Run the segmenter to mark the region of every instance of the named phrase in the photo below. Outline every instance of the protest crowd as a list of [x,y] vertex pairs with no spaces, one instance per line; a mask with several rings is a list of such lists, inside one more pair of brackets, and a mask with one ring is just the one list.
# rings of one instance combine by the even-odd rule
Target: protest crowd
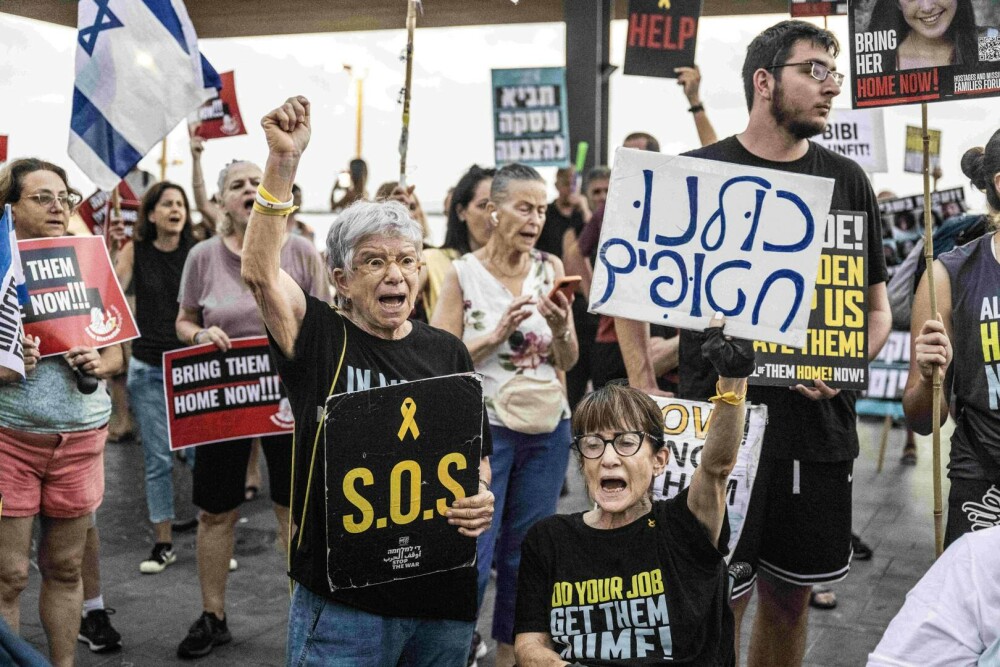
[[[943,554],[913,589],[868,660],[870,665],[1000,665],[1000,378],[1000,239],[1000,128],[955,165],[987,199],[986,214],[967,213],[962,198],[935,192],[933,260],[923,258],[923,198],[876,194],[863,167],[813,140],[825,130],[834,99],[850,84],[835,65],[842,47],[833,33],[810,22],[786,19],[761,32],[746,48],[742,70],[746,129],[720,139],[700,98],[701,74],[695,65],[674,71],[700,140],[668,174],[653,133],[628,135],[614,164],[579,170],[565,159],[551,182],[526,161],[454,167],[459,177],[446,197],[444,242],[434,248],[417,187],[403,179],[374,187],[359,156],[330,188],[329,209],[337,214],[325,240],[296,215],[303,198],[295,180],[318,118],[305,94],[278,101],[260,122],[267,140],[256,155],[224,165],[215,182],[203,169],[205,138],[192,134],[193,183],[158,182],[134,169],[105,204],[99,227],[62,166],[32,157],[14,157],[0,168],[2,302],[0,376],[0,664],[73,666],[80,651],[115,653],[130,642],[114,625],[100,585],[122,574],[100,569],[101,502],[117,480],[104,474],[105,443],[134,441],[144,457],[148,556],[133,566],[152,578],[180,569],[174,534],[193,530],[202,611],[176,646],[179,660],[202,659],[244,633],[239,613],[227,614],[227,589],[254,584],[231,577],[240,507],[267,490],[290,585],[286,665],[474,667],[491,649],[497,666],[705,665],[802,665],[810,614],[837,606],[836,584],[873,551],[852,529],[852,476],[859,451],[858,418],[877,396],[860,394],[888,341],[904,336],[906,380],[893,397],[908,435],[900,464],[918,460],[914,437],[953,417]],[[669,415],[687,413],[698,431],[699,461],[679,477]],[[36,613],[21,601],[35,562],[41,579],[37,610],[48,642],[38,648],[18,637],[22,620]],[[776,321],[760,303],[786,280],[804,353],[779,353],[792,319],[785,302]],[[725,196],[752,181],[757,189],[753,229],[740,249],[744,204],[732,205],[727,236]],[[572,466],[580,470],[590,510],[558,515],[556,506]],[[651,212],[668,186],[691,211],[691,226],[661,224]],[[892,69],[920,68],[916,27],[893,48]],[[175,511],[177,475],[190,475],[195,519]],[[835,297],[844,323],[818,334],[808,312],[830,312]],[[672,316],[652,319],[626,301],[634,291]],[[45,294],[68,293],[57,328]],[[804,282],[795,263],[809,244],[813,273]],[[491,585],[492,628],[477,626]],[[134,224],[126,221],[119,198],[134,200]],[[695,264],[681,255],[684,244],[698,244]],[[759,217],[764,241],[753,245]]]

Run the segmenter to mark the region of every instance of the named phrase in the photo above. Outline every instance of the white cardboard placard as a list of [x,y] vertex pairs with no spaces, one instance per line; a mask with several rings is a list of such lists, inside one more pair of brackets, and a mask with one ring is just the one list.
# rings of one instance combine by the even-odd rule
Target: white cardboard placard
[[834,180],[714,161],[619,148],[616,153],[590,296],[592,312],[694,330],[704,330],[716,310],[726,314],[728,335],[802,348],[804,342]]
[[826,129],[812,140],[834,152],[853,160],[867,173],[888,173],[883,113],[882,107],[873,109],[833,109],[830,113]]

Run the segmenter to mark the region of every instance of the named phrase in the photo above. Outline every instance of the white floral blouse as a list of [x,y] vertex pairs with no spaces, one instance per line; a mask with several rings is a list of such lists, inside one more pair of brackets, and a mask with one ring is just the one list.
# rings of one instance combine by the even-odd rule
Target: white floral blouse
[[[550,361],[549,350],[552,340],[551,332],[543,316],[531,305],[531,315],[519,325],[520,336],[514,334],[504,342],[487,358],[476,364],[476,369],[483,377],[483,389],[490,423],[499,426],[504,425],[494,412],[493,399],[500,387],[515,374],[522,374],[544,380],[557,378],[557,371]],[[493,330],[515,297],[497,278],[492,275],[471,252],[453,262],[463,294],[463,340],[467,342]],[[522,294],[531,294],[538,297],[551,291],[554,281],[554,269],[545,252],[531,250],[531,267],[522,286]],[[570,414],[568,403],[563,397],[563,418],[568,418]]]

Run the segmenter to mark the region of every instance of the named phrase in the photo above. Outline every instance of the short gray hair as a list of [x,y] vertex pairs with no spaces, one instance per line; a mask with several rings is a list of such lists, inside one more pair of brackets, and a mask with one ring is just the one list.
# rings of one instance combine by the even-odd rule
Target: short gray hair
[[234,168],[246,165],[257,167],[256,163],[246,160],[234,160],[223,167],[219,174],[217,184],[217,191],[221,198],[229,172]]
[[394,200],[378,202],[358,201],[344,209],[330,228],[326,239],[327,261],[329,269],[340,269],[350,272],[356,246],[366,238],[381,235],[400,238],[413,243],[418,253],[422,251],[423,239],[423,230],[420,224],[412,219],[406,207]]
[[519,163],[511,163],[497,170],[492,180],[490,198],[497,205],[506,199],[511,183],[517,181],[537,181],[545,184],[544,180],[541,176],[533,167]]
[[[231,170],[235,168],[247,165],[257,167],[256,163],[245,160],[234,160],[223,167],[219,174],[217,184],[218,202],[221,207],[225,186],[226,181]],[[221,237],[229,236],[233,230],[233,224],[228,215],[223,209],[221,218],[218,222],[216,231]]]

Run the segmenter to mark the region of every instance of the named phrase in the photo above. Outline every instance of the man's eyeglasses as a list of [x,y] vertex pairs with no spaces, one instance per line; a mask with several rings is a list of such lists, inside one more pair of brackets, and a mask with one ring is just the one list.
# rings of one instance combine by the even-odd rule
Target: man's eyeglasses
[[644,438],[648,436],[653,440],[659,442],[658,436],[639,431],[618,432],[610,439],[606,439],[596,434],[588,434],[578,435],[573,438],[572,443],[584,458],[591,459],[598,459],[603,456],[607,445],[611,445],[620,457],[631,457],[641,448]]
[[422,264],[415,256],[404,256],[400,257],[392,255],[387,258],[381,257],[372,257],[365,260],[361,263],[353,266],[353,268],[371,276],[378,277],[384,276],[391,264],[395,262],[403,275],[412,275],[419,271]]
[[50,207],[57,199],[63,208],[71,209],[78,205],[83,198],[75,193],[70,193],[57,195],[47,192],[44,192],[26,196],[25,198],[32,199],[43,207]]
[[807,65],[811,66],[810,76],[820,82],[825,81],[828,76],[832,78],[835,84],[839,87],[843,84],[845,77],[843,73],[837,72],[830,69],[825,65],[819,62],[813,61],[803,61],[805,62],[789,63],[782,65],[771,66],[764,69],[771,70],[787,67]]

